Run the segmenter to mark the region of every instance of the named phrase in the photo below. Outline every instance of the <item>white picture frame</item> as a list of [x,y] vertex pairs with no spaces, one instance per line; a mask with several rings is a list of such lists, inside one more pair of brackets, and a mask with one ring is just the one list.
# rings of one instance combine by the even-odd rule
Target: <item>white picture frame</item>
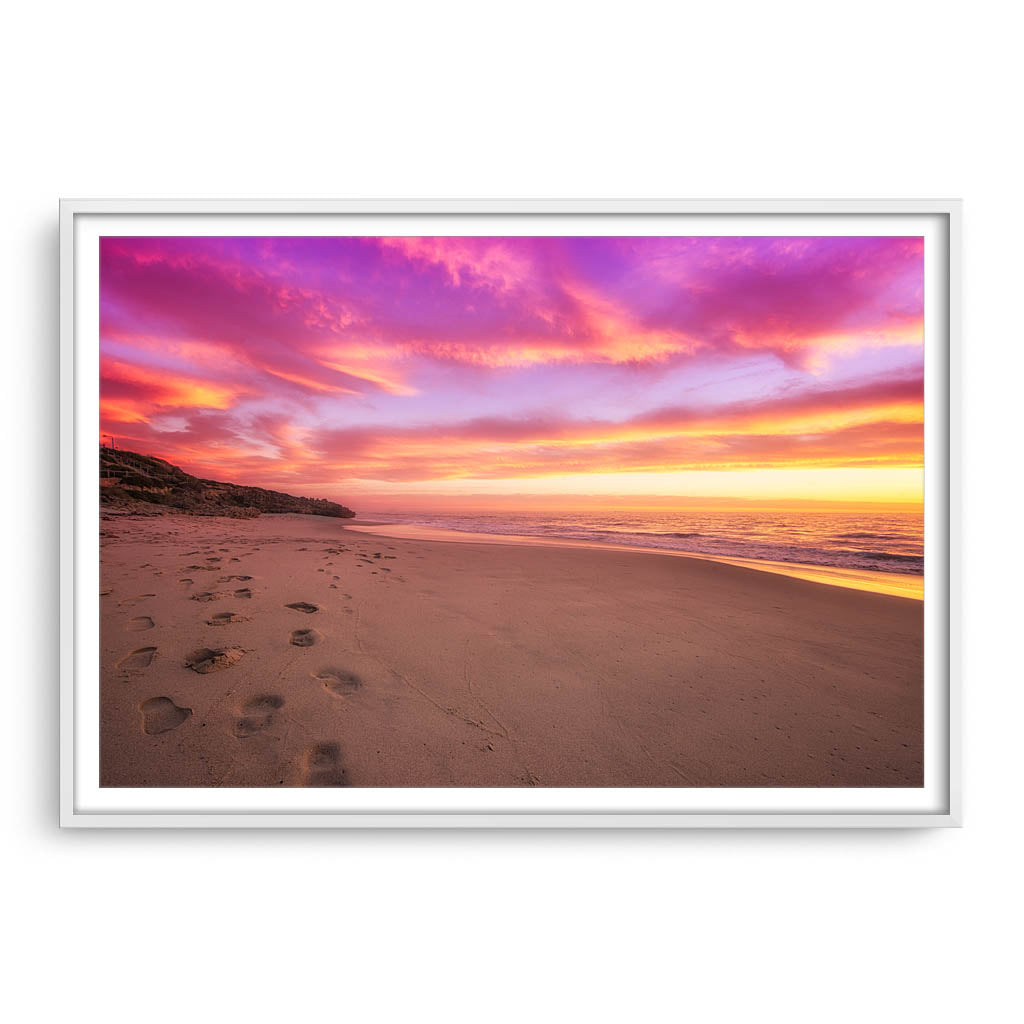
[[[236,200],[116,200],[64,199],[60,205],[60,823],[63,827],[146,828],[915,828],[962,825],[961,750],[959,436],[961,202],[957,200]],[[224,223],[243,234],[256,222],[264,233],[345,232],[345,225],[395,223],[407,235],[412,221],[433,227],[452,218],[513,226],[531,218],[624,219],[654,225],[671,220],[676,234],[685,223],[745,224],[760,220],[776,234],[775,224],[807,224],[807,233],[822,233],[821,224],[848,225],[850,234],[874,234],[885,221],[920,222],[926,238],[926,414],[926,642],[926,794],[880,800],[880,790],[746,791],[702,790],[674,798],[676,791],[618,790],[577,792],[569,790],[508,794],[505,790],[431,791],[437,799],[424,799],[423,791],[361,790],[344,805],[316,803],[305,790],[278,791],[274,804],[261,803],[259,790],[220,790],[217,804],[200,806],[195,791],[167,795],[144,789],[101,800],[91,782],[90,703],[98,687],[98,663],[93,657],[95,623],[84,588],[95,579],[96,547],[87,539],[95,521],[88,510],[96,492],[94,433],[88,434],[99,379],[92,374],[86,333],[96,306],[95,260],[88,260],[91,243],[102,233],[161,233],[151,225],[164,225],[166,234],[224,233]]]

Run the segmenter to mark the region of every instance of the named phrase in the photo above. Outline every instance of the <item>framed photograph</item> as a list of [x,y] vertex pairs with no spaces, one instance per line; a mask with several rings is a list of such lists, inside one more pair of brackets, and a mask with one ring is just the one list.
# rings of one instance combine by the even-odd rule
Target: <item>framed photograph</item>
[[904,827],[960,824],[957,395],[960,207],[957,201],[65,201],[61,205],[61,825],[77,827]]

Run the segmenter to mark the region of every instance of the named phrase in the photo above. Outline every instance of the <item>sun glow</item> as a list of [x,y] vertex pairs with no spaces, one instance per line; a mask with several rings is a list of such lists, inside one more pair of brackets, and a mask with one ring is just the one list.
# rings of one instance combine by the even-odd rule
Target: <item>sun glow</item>
[[459,496],[583,500],[656,496],[661,500],[725,499],[920,503],[922,494],[923,384],[922,244],[919,238],[110,238],[101,242],[101,431],[122,445],[227,479],[342,499],[354,494]]

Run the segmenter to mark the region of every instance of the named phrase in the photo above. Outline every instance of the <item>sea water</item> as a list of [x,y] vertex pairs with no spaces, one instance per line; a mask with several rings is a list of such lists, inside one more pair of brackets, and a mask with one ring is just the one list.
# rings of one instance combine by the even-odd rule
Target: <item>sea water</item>
[[570,540],[686,552],[720,558],[734,558],[916,575],[923,574],[923,514],[919,511],[877,511],[821,509],[761,509],[697,508],[684,510],[636,509],[578,512],[525,511],[419,512],[381,512],[378,518],[390,522],[485,534]]

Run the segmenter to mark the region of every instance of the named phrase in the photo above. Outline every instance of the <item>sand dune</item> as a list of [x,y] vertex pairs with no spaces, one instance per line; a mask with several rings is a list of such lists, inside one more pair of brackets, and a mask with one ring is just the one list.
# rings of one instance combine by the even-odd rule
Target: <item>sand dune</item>
[[103,514],[101,609],[101,783],[110,786],[913,786],[922,784],[922,605],[920,601],[847,589],[699,559],[630,551],[400,539],[349,530],[336,520],[292,514],[239,519]]

